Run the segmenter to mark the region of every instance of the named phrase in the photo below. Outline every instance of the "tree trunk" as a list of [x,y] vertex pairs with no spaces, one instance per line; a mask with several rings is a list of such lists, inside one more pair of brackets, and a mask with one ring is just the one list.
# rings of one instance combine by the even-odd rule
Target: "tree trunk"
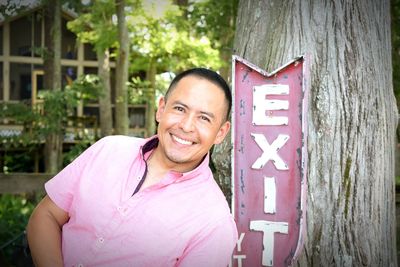
[[98,75],[100,79],[103,89],[101,94],[99,98],[100,124],[101,135],[102,137],[107,136],[112,134],[112,118],[111,97],[110,74],[109,54],[109,50],[107,49],[104,51],[97,51],[98,65]]
[[[46,44],[47,52],[44,57],[44,85],[46,89],[53,90],[61,90],[61,14],[61,5],[60,0],[56,0],[45,6],[46,21],[45,25],[46,29]],[[61,121],[57,121],[59,131],[53,132],[46,137],[44,150],[45,166],[45,171],[49,173],[57,173],[61,167],[62,161],[62,150],[63,138]]]
[[115,133],[120,134],[127,135],[129,127],[128,116],[128,109],[127,88],[128,74],[129,52],[129,44],[128,33],[125,18],[125,0],[116,0],[116,9],[118,21],[118,35],[119,49],[117,61],[116,74],[116,90],[115,113]]
[[224,21],[225,19],[224,25],[229,25],[229,27],[223,27],[224,34],[221,35],[219,39],[220,47],[220,57],[224,65],[220,68],[219,72],[221,76],[225,78],[229,82],[231,82],[231,59],[232,51],[234,36],[234,32],[236,21],[237,10],[238,0],[231,0],[231,2],[226,10],[224,10]]
[[283,1],[279,0],[240,0],[234,48],[236,54],[270,72],[297,56],[305,53],[309,55],[310,85],[308,116],[308,167],[307,224],[305,245],[296,266],[396,266],[394,160],[396,118],[397,112],[392,87],[392,78],[389,0],[320,1],[306,0]]
[[[214,177],[217,182],[224,193],[224,194],[227,199],[228,203],[231,203],[231,198],[232,194],[231,189],[231,163],[227,155],[231,155],[231,136],[230,131],[221,144],[214,147],[212,154],[212,163],[216,171],[214,173]],[[221,44],[220,53],[220,57],[224,65],[218,70],[220,74],[230,85],[232,80],[231,77],[231,60],[234,32],[236,16],[237,4],[237,0],[231,2],[229,11],[225,9],[225,14],[226,24],[231,26],[232,30],[226,30],[226,34],[222,35],[219,41]]]
[[211,156],[214,169],[214,178],[217,182],[224,194],[228,202],[231,203],[232,199],[231,184],[232,180],[231,179],[231,163],[230,158],[232,146],[231,143],[231,132],[229,132],[222,143],[218,145],[214,146]]
[[150,83],[150,85],[148,89],[148,101],[147,106],[146,125],[147,135],[150,136],[155,134],[156,132],[156,127],[155,114],[156,106],[155,101],[156,101],[155,97],[156,83],[156,74],[157,72],[156,65],[153,58],[152,60],[151,58],[148,71],[146,73],[146,78]]

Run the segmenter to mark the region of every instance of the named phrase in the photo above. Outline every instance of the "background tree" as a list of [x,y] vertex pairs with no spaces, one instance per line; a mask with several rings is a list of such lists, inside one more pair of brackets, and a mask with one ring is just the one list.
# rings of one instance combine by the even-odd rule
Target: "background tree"
[[219,51],[220,57],[222,63],[219,72],[225,79],[230,80],[231,68],[231,59],[234,35],[237,10],[238,0],[224,0],[216,1],[209,0],[205,1],[194,1],[186,5],[189,25],[188,30],[193,32],[200,36],[206,36],[213,41],[211,46]]
[[[61,0],[57,0],[50,2],[45,2],[44,9],[45,28],[47,33],[45,37],[45,44],[46,48],[44,56],[44,88],[56,91],[61,91],[61,21]],[[57,130],[50,133],[46,136],[44,149],[45,167],[45,171],[49,173],[56,173],[61,168],[62,160],[62,152],[63,134],[61,124],[61,117],[55,116],[55,121],[56,127],[53,128]],[[46,109],[46,105],[43,112],[52,112],[52,110]]]
[[115,111],[115,133],[127,135],[128,133],[129,122],[128,121],[128,95],[127,88],[128,76],[129,54],[129,46],[128,31],[126,21],[125,8],[126,4],[124,0],[115,0],[117,18],[118,22],[117,29],[118,27],[118,42],[119,46],[116,70],[116,88]]
[[310,77],[308,83],[311,88],[308,113],[308,182],[307,235],[305,247],[296,265],[301,266],[397,266],[395,236],[394,150],[397,113],[392,85],[392,77],[390,31],[390,0],[375,1],[354,0],[350,2],[301,0],[290,1],[262,0],[244,1],[240,1],[234,47],[236,53],[268,71],[272,71],[296,56],[305,53],[309,55]]
[[130,70],[134,75],[142,72],[146,73],[145,78],[148,82],[146,93],[148,99],[147,106],[146,127],[147,131],[150,135],[155,133],[155,116],[157,89],[161,91],[166,88],[156,88],[157,75],[167,72],[171,73],[177,73],[191,67],[200,66],[216,69],[220,69],[221,63],[218,50],[212,47],[210,39],[206,35],[200,36],[188,31],[187,22],[183,11],[170,1],[156,1],[142,1],[141,8],[131,15],[133,19],[129,21],[129,31],[131,35],[132,55]]
[[115,9],[113,1],[94,1],[89,5],[84,7],[80,10],[80,14],[75,20],[68,22],[68,28],[77,35],[80,42],[92,44],[96,52],[98,63],[98,75],[102,85],[102,92],[99,98],[100,128],[101,136],[106,136],[112,134],[113,123],[111,102],[112,104],[111,95],[110,64],[111,57],[110,50],[116,47],[117,41],[117,29],[115,24],[113,23],[112,18]]

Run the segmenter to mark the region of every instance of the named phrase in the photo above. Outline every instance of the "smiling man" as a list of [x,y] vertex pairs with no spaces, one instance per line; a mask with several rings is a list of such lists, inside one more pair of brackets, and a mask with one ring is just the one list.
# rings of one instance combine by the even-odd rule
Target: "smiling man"
[[147,139],[122,136],[111,136],[103,138],[89,148],[45,185],[47,195],[34,210],[27,227],[29,244],[34,262],[38,266],[195,266],[224,267],[228,265],[237,239],[237,230],[225,198],[215,181],[209,166],[209,151],[213,145],[222,142],[230,128],[229,117],[232,99],[228,85],[216,72],[202,68],[194,68],[177,75],[172,82],[164,98],[161,98],[156,116],[158,123],[157,135]]

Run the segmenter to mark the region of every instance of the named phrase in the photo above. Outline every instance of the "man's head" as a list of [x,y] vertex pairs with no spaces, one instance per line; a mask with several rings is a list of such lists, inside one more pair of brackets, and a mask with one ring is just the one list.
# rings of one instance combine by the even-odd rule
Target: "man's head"
[[184,72],[175,77],[165,97],[160,99],[159,106],[156,116],[158,123],[158,129],[159,145],[155,151],[159,161],[164,161],[165,165],[178,171],[187,171],[191,170],[197,166],[213,145],[222,142],[230,128],[230,123],[227,119],[229,116],[232,97],[228,86],[224,80],[216,73],[206,69],[193,69]]
[[169,95],[173,90],[178,82],[183,78],[187,76],[196,76],[205,79],[219,87],[223,91],[225,96],[226,112],[226,120],[230,120],[229,119],[232,103],[232,95],[229,86],[223,78],[217,73],[211,70],[204,68],[193,68],[180,73],[173,79],[165,95],[165,99],[167,99]]

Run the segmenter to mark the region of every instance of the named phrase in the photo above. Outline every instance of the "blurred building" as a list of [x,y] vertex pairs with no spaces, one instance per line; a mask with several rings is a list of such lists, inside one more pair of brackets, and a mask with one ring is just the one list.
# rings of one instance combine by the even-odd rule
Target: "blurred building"
[[[44,45],[46,35],[42,9],[37,5],[33,5],[28,10],[17,15],[10,15],[6,18],[0,18],[0,104],[23,102],[33,106],[37,101],[38,92],[43,88],[43,60],[40,56],[40,52]],[[86,74],[97,74],[97,57],[92,45],[79,43],[75,34],[68,30],[66,25],[67,21],[71,20],[76,16],[71,10],[63,9],[62,16],[62,57],[61,61],[62,69],[62,83],[63,87],[71,82],[81,75]],[[99,133],[99,108],[97,100],[85,105],[81,104],[71,116],[76,122],[80,122],[79,127],[84,128],[86,132],[95,135]],[[135,136],[147,136],[145,128],[146,105],[129,105],[130,130],[129,134]],[[15,124],[10,120],[0,120],[0,137],[20,134],[24,126]],[[75,124],[71,121],[71,126],[65,134],[65,144],[72,143],[76,140],[78,131]],[[111,62],[111,96],[114,107],[115,85],[115,62]]]

